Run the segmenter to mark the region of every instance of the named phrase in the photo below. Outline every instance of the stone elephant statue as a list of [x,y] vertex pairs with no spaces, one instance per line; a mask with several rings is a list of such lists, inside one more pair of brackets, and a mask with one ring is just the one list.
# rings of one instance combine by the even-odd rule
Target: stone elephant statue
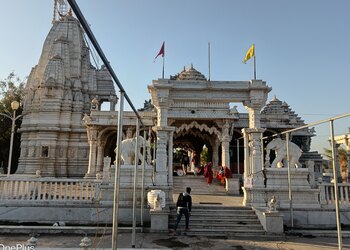
[[[287,158],[287,156],[286,141],[281,139],[282,138],[276,138],[267,144],[267,145],[265,149],[267,153],[266,156],[265,161],[265,165],[266,167],[270,165],[270,160],[269,156],[270,154],[270,150],[274,150],[275,152],[276,157],[272,163],[270,168],[275,168],[280,167],[283,165],[282,161]],[[288,142],[290,166],[301,167],[301,165],[299,161],[299,159],[302,153],[302,151],[297,145],[292,142]]]
[[[121,158],[123,162],[124,165],[129,165],[134,164],[135,158],[135,152],[136,136],[135,138],[131,138],[125,139],[121,142]],[[138,156],[138,160],[142,160],[143,159],[143,155],[141,153],[141,147],[142,149],[145,142],[146,149],[142,151],[147,153],[145,158],[147,164],[150,164],[151,160],[150,145],[149,141],[145,140],[142,136],[139,136],[139,141],[138,139],[139,147]]]

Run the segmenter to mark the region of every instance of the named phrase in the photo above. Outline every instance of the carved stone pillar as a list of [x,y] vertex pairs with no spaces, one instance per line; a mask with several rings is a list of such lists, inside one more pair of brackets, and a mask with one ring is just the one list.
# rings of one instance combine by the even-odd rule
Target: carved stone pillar
[[168,149],[168,182],[169,186],[172,186],[173,184],[173,131],[169,131]]
[[249,128],[242,130],[244,136],[245,158],[244,189],[243,187],[244,195],[243,204],[247,206],[266,206],[265,194],[264,177],[262,170],[263,168],[263,164],[261,148],[261,139],[264,129],[261,129],[260,116],[260,111],[266,102],[267,97],[267,93],[269,90],[263,82],[259,80],[252,80],[250,84],[251,89],[250,92],[250,100],[244,102],[244,107],[248,110],[249,116]]
[[262,206],[266,206],[265,195],[264,176],[262,170],[262,165],[263,163],[261,155],[261,136],[264,130],[265,129],[242,129],[244,137],[245,157],[244,186],[243,191],[244,192],[243,205],[248,206],[254,206],[258,207]]
[[[261,129],[260,116],[260,111],[266,101],[267,97],[267,93],[262,81],[258,80],[252,80],[251,83],[250,100],[243,103],[245,107],[248,111],[249,115],[249,129],[243,129],[245,148],[248,147],[249,149],[249,154],[245,154],[245,161],[249,159],[249,174],[253,176],[255,183],[253,182],[254,187],[255,185],[262,186],[262,179],[261,172],[263,163],[261,156],[262,155],[261,148],[261,136],[265,129]],[[244,166],[248,165],[246,162]],[[245,167],[245,172],[247,170]],[[247,176],[248,173],[244,175]],[[259,174],[256,176],[253,175]]]
[[253,174],[253,183],[255,187],[260,187],[264,186],[263,181],[263,174],[262,176],[263,164],[262,158],[261,156],[263,152],[261,152],[261,136],[265,129],[247,129],[249,141],[248,145],[249,147],[250,154],[249,155],[250,160],[251,158],[250,167],[250,172],[252,176]]
[[212,160],[213,166],[218,166],[218,155],[219,139],[217,138],[215,138],[212,143]]
[[157,142],[156,161],[155,182],[156,185],[164,185],[162,186],[168,185],[168,173],[167,169],[168,163],[167,151],[168,133],[167,129],[160,127],[155,127],[154,130],[156,131],[157,137]]
[[221,144],[222,152],[222,166],[226,166],[226,167],[230,168],[230,159],[229,150],[230,140],[223,140]]
[[230,168],[230,160],[229,149],[231,138],[232,137],[230,134],[230,126],[228,121],[226,121],[224,125],[223,125],[221,137],[222,156],[222,166],[226,166],[226,167]]
[[94,177],[96,173],[96,162],[97,144],[97,137],[98,131],[97,127],[91,126],[92,127],[88,127],[88,139],[90,147],[89,158],[88,170],[85,176],[86,177]]
[[244,140],[244,160],[245,158],[244,165],[244,179],[245,179],[251,174],[250,165],[250,160],[246,160],[249,159],[250,152],[248,142],[249,144],[249,140],[247,130],[248,129],[244,128],[243,127],[242,132]]
[[250,83],[250,90],[249,97],[251,98],[243,103],[249,114],[249,128],[257,128],[257,129],[261,128],[260,121],[260,112],[261,108],[265,105],[267,98],[267,93],[271,90],[264,84],[266,83],[260,80],[252,80]]
[[97,165],[96,172],[104,171],[103,170],[103,163],[104,151],[105,141],[100,141],[99,143],[98,141],[97,154]]
[[168,125],[167,122],[167,116],[168,118],[167,111],[168,111],[167,107],[166,107],[162,105],[162,107],[161,105],[157,111],[158,118],[157,121],[157,125],[160,126],[164,127]]

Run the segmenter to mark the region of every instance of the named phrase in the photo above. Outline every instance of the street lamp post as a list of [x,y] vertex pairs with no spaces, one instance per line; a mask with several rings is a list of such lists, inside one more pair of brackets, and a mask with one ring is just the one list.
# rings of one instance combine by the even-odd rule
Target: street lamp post
[[16,117],[16,112],[18,109],[20,104],[18,101],[14,101],[12,102],[11,103],[11,107],[13,111],[13,115],[12,116],[2,113],[0,113],[2,115],[7,117],[12,120],[11,133],[10,146],[9,153],[7,177],[9,177],[11,172],[12,153],[13,149],[13,144],[15,129],[15,121],[23,115],[20,115]]

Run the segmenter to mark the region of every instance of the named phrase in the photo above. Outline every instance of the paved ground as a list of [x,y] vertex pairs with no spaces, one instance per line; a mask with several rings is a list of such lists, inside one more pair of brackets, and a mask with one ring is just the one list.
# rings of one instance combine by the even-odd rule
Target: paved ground
[[[217,239],[211,239],[199,237],[194,237],[180,236],[174,237],[167,234],[137,233],[135,247],[139,249],[181,249],[185,250],[190,249],[212,249],[251,250],[266,250],[270,249],[289,250],[295,249],[306,250],[311,250],[315,249],[319,250],[326,249],[324,250],[338,249],[337,238],[319,238],[321,237],[310,238],[290,236],[276,237],[247,238]],[[82,249],[79,245],[83,236],[51,235],[38,235],[37,247],[30,249]],[[2,235],[0,238],[0,249],[22,249],[31,250],[23,247],[30,236],[27,235]],[[111,245],[111,235],[104,236],[91,236],[92,246],[88,249],[110,249]],[[132,247],[131,233],[118,233],[118,249],[127,249]],[[343,238],[343,249],[350,249],[350,238]],[[10,247],[2,247],[4,245]]]

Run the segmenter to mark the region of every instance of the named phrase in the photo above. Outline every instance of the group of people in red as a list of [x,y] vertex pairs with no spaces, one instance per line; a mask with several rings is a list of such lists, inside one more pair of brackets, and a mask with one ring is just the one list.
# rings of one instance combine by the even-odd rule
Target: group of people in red
[[[218,170],[216,171],[215,172],[215,178],[219,180],[222,183],[220,184],[225,184],[225,177],[228,178],[232,178],[232,173],[230,169],[224,166],[219,166]],[[208,162],[205,167],[204,170],[204,177],[206,178],[208,185],[208,186],[212,183],[214,176],[214,172],[212,168],[212,163],[210,162]]]

